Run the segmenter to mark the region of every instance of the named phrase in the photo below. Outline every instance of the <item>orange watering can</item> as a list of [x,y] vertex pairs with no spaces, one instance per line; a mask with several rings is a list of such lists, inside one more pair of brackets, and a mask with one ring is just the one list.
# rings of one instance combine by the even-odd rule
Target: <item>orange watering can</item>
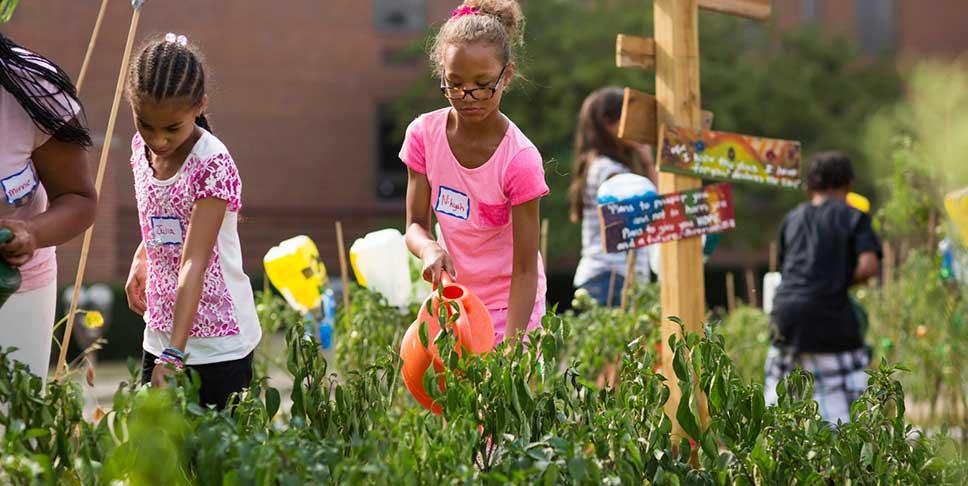
[[[442,407],[429,396],[423,385],[423,377],[432,362],[437,373],[443,372],[444,366],[438,350],[433,342],[440,331],[439,320],[440,309],[445,308],[450,315],[450,307],[443,305],[448,302],[456,303],[459,309],[459,316],[452,326],[457,339],[455,349],[459,354],[462,348],[466,349],[472,354],[481,354],[491,351],[495,344],[495,335],[493,325],[488,311],[481,301],[464,286],[454,283],[445,271],[442,277],[443,288],[440,295],[435,292],[428,297],[430,310],[426,304],[422,305],[415,321],[410,325],[403,339],[400,352],[403,363],[402,370],[405,385],[417,401],[423,406],[438,415],[442,414]],[[428,347],[423,346],[419,336],[420,327],[423,322],[427,324]],[[439,387],[444,390],[444,381],[440,376]]]

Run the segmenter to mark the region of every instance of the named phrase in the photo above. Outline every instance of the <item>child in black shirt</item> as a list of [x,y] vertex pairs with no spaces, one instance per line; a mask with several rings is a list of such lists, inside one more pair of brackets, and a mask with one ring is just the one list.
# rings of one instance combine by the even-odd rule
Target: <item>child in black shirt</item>
[[805,179],[809,200],[787,214],[780,227],[778,242],[778,258],[782,280],[775,297],[771,319],[775,332],[767,360],[765,392],[768,404],[776,401],[775,385],[794,368],[801,368],[812,373],[815,380],[815,396],[824,419],[832,423],[850,421],[850,404],[866,389],[867,375],[863,372],[869,362],[859,321],[848,296],[848,289],[877,275],[879,271],[880,245],[868,215],[848,205],[846,199],[855,178],[849,157],[837,152],[824,152],[810,159]]

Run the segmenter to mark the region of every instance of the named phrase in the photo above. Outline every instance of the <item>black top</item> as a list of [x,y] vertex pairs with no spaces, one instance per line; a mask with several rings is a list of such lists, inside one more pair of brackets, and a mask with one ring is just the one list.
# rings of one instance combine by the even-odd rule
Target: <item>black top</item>
[[782,282],[775,295],[772,318],[777,327],[778,335],[774,337],[774,344],[800,352],[829,353],[857,349],[864,346],[860,326],[848,297],[848,292],[859,257],[862,253],[874,251],[881,257],[879,241],[871,226],[871,217],[841,201],[827,201],[819,205],[804,203],[786,215],[780,227],[778,242],[778,261],[782,276]]

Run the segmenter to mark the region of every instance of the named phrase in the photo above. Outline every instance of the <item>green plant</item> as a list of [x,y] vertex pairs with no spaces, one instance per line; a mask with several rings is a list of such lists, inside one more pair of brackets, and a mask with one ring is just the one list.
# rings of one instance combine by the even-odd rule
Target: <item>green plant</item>
[[[444,407],[444,419],[418,408],[399,384],[400,358],[377,340],[355,342],[355,347],[375,360],[363,367],[332,373],[314,337],[305,335],[301,320],[283,321],[287,345],[286,364],[294,379],[288,411],[279,392],[259,378],[221,413],[198,406],[198,379],[191,374],[178,374],[174,384],[159,391],[135,385],[139,367],[131,361],[132,382],[118,387],[111,409],[89,422],[81,417],[82,401],[76,384],[52,381],[42,394],[40,381],[0,351],[0,419],[7,432],[1,441],[0,482],[19,484],[175,483],[180,484],[560,484],[779,484],[796,483],[961,484],[968,478],[965,456],[944,434],[918,435],[905,420],[904,395],[891,367],[873,369],[870,389],[853,409],[853,423],[833,429],[819,420],[808,374],[796,373],[782,383],[778,406],[766,407],[760,385],[745,382],[726,350],[725,339],[708,326],[705,335],[690,334],[670,341],[680,388],[687,391],[675,416],[695,442],[672,436],[672,424],[662,409],[669,396],[666,378],[655,372],[650,337],[635,338],[622,345],[619,381],[604,390],[587,381],[570,351],[577,317],[548,315],[526,341],[502,344],[493,352],[479,357],[455,351],[453,332],[434,337],[445,365],[440,375],[447,387],[440,392],[431,371],[425,384]],[[709,427],[701,429],[696,398],[700,390],[708,399]],[[375,300],[360,308],[362,319],[394,311]],[[703,468],[696,470],[690,462],[694,449]]]
[[[567,353],[576,363],[577,368],[584,378],[597,381],[603,372],[608,374],[622,362],[623,356],[628,352],[624,344],[641,337],[639,341],[650,353],[660,341],[660,330],[659,288],[658,284],[647,284],[638,289],[628,312],[617,308],[600,307],[593,299],[579,292],[573,302],[573,310],[565,314],[575,332],[567,342]],[[603,381],[599,380],[599,386],[610,379]]]
[[351,307],[350,320],[346,320],[346,315],[341,307],[335,318],[334,338],[336,349],[336,367],[341,371],[362,370],[389,354],[395,353],[407,326],[415,319],[417,306],[412,306],[407,312],[388,306],[382,295],[354,284],[349,287]]
[[763,384],[765,368],[764,370],[767,351],[770,344],[770,317],[759,308],[742,306],[727,315],[722,322],[715,326],[716,332],[725,338],[725,346],[731,359],[735,364],[740,375],[745,381],[752,383]]
[[877,354],[895,362],[908,362],[916,372],[902,377],[901,381],[912,397],[919,404],[918,423],[934,428],[943,424],[968,428],[968,376],[965,371],[968,366],[968,303],[960,289],[945,283],[941,278],[939,262],[933,254],[921,251],[913,251],[899,269],[897,279],[880,287],[859,290],[858,296],[870,312],[869,341],[874,343]]

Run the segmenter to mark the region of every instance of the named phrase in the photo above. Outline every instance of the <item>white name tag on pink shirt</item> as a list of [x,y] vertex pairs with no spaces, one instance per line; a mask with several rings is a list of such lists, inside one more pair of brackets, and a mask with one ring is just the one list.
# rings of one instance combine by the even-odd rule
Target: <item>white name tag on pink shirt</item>
[[181,223],[179,219],[174,217],[168,217],[152,216],[151,221],[152,226],[151,233],[151,238],[154,243],[160,245],[180,245],[183,241],[183,231]]
[[465,220],[469,219],[470,209],[470,201],[467,195],[459,191],[440,185],[437,201],[435,205],[435,212],[445,214]]
[[1,185],[5,195],[6,201],[9,205],[16,206],[29,201],[29,197],[34,191],[38,185],[38,182],[34,172],[32,164],[28,161],[25,167],[19,172],[0,180]]

